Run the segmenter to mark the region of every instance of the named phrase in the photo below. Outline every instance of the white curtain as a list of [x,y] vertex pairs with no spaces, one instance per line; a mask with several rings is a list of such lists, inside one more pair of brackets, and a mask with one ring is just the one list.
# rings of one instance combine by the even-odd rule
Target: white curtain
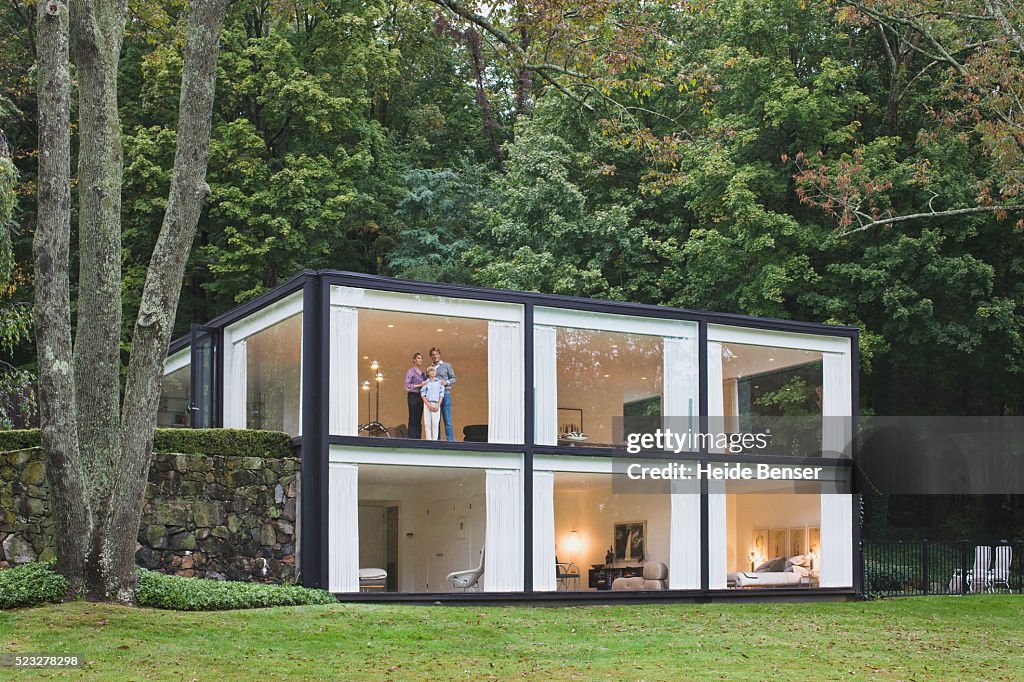
[[330,354],[329,387],[330,400],[329,421],[329,434],[348,436],[357,435],[358,421],[359,382],[358,377],[358,311],[353,308],[332,306],[330,312]]
[[534,471],[533,476],[533,589],[539,591],[555,591],[557,587],[555,564],[555,539],[553,497],[554,491],[554,473],[550,471]]
[[[724,419],[723,365],[722,346],[721,342],[709,342],[707,354],[708,386],[708,428],[710,434],[716,434],[723,433],[725,428]],[[709,448],[709,452],[723,452],[722,448]]]
[[725,485],[724,481],[717,481],[713,480],[708,482],[708,491],[709,577],[709,589],[725,589],[727,585],[727,515]]
[[357,464],[341,463],[330,463],[329,468],[328,515],[329,588],[330,592],[359,592],[358,471]]
[[848,494],[832,494],[822,493],[820,505],[821,521],[820,530],[821,534],[820,547],[820,574],[819,583],[821,587],[850,587],[853,583],[853,548],[852,527],[853,523],[852,508],[852,496]]
[[823,432],[822,443],[823,455],[835,457],[848,456],[850,452],[852,404],[851,381],[852,370],[849,354],[823,353],[822,409],[823,419]]
[[492,443],[523,443],[523,434],[524,383],[522,335],[519,323],[489,321],[488,326],[488,441]]
[[486,470],[486,506],[485,561],[483,579],[484,591],[495,592],[523,591],[523,513],[521,477],[518,470],[490,470]]
[[662,415],[672,420],[664,425],[674,431],[684,431],[688,428],[696,432],[698,428],[698,386],[697,357],[698,349],[693,339],[665,337],[663,341],[663,398]]
[[555,327],[535,326],[534,331],[534,380],[535,430],[535,443],[543,445],[556,445],[558,436],[557,411],[557,367],[556,348],[557,332]]
[[[669,563],[669,589],[699,589],[701,581],[701,515],[700,494],[692,492],[693,484],[686,485],[683,481],[672,481],[670,532]],[[684,487],[691,492],[683,492]]]
[[234,343],[231,348],[231,361],[228,369],[229,375],[226,379],[226,387],[224,403],[224,428],[244,429],[247,427],[247,341],[243,339]]

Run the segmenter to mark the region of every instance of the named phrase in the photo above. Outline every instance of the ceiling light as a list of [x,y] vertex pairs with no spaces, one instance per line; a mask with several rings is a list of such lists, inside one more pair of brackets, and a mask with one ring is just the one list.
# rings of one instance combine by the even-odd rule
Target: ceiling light
[[774,362],[775,360],[775,358],[771,358],[771,356],[768,360],[770,361],[768,362]]
[[641,377],[641,380],[647,380],[647,377]]
[[608,374],[604,374],[604,377],[607,378],[611,375]]
[[388,324],[387,327],[390,328],[394,328],[394,324]]
[[439,332],[443,332],[443,329],[441,328],[439,328],[435,331]]
[[364,360],[369,359],[369,356],[362,356]]

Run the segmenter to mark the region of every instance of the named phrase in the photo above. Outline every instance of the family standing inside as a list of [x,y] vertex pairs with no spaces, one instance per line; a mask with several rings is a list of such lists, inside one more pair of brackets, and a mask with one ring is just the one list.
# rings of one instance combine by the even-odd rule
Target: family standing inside
[[[409,415],[408,428],[408,438],[420,440],[423,436],[423,425],[426,425],[426,436],[428,440],[438,440],[440,420],[444,421],[445,437],[446,441],[454,441],[454,432],[452,424],[451,391],[456,379],[454,370],[451,364],[442,360],[440,348],[434,347],[429,350],[432,364],[424,370],[422,353],[417,352],[412,355],[413,364],[406,373],[405,382]],[[427,414],[423,415],[425,406]]]

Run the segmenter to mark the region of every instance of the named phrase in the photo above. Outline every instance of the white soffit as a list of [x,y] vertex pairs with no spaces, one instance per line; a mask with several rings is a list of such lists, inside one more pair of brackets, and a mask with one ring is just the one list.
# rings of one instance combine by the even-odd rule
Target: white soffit
[[233,343],[255,334],[303,311],[303,292],[300,290],[224,328],[224,346],[230,348]]
[[452,317],[460,317],[521,323],[523,319],[523,305],[481,300],[454,298],[331,285],[330,304],[336,306],[407,312]]
[[186,347],[185,349],[167,357],[164,364],[164,375],[172,373],[189,365],[191,357],[191,347]]
[[611,314],[560,308],[543,307],[537,306],[534,312],[534,325],[562,327],[677,338],[698,338],[698,324],[693,321]]
[[851,340],[846,337],[806,334],[784,331],[767,330],[712,324],[708,324],[708,342],[715,342],[744,344],[785,348],[842,354],[849,354],[851,349]]
[[518,470],[522,468],[522,455],[518,453],[459,452],[448,450],[437,450],[409,449],[331,445],[329,449],[329,462],[334,463],[375,464],[390,465],[433,467],[497,469],[513,469]]

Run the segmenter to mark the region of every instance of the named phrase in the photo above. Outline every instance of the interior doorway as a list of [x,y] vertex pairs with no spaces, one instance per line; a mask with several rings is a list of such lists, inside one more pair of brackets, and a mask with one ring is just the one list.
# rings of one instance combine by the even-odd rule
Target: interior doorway
[[372,501],[359,504],[359,546],[360,568],[383,568],[387,573],[384,590],[397,593],[399,582],[398,538],[399,532],[399,506],[393,503]]

